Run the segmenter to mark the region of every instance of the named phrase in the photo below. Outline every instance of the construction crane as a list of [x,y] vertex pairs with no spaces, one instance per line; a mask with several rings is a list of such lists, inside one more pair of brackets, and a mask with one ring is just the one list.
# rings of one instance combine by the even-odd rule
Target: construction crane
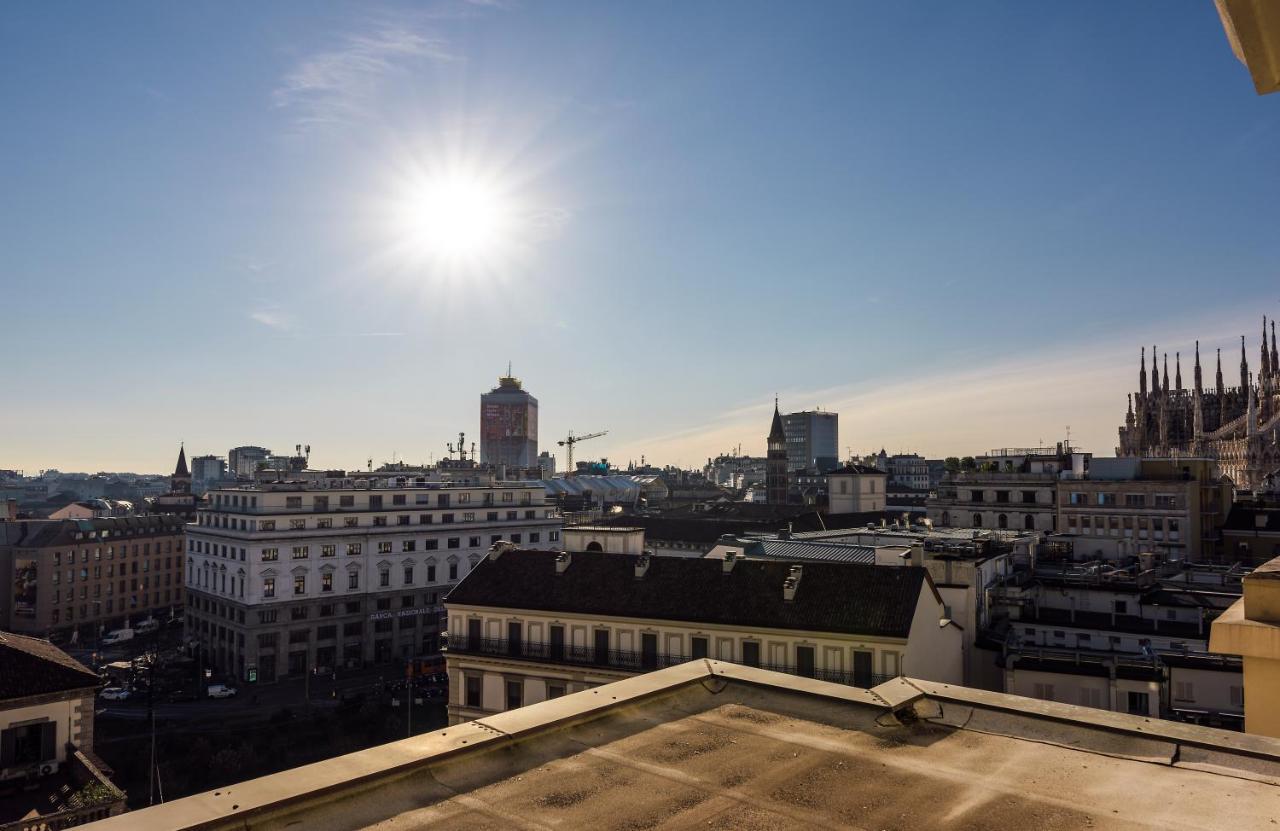
[[603,431],[575,436],[571,429],[566,439],[557,442],[558,445],[566,448],[566,475],[574,473],[574,463],[573,458],[574,446],[579,442],[584,441],[606,435],[608,431]]

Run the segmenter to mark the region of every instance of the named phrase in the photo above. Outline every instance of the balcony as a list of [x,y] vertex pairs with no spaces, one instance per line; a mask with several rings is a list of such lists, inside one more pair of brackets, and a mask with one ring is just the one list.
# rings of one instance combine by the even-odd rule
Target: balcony
[[[587,667],[632,673],[647,672],[682,664],[709,656],[676,655],[658,652],[612,650],[599,650],[590,646],[574,646],[568,644],[481,638],[445,637],[442,648],[444,652],[453,654],[495,657],[569,666]],[[867,672],[849,672],[794,665],[759,663],[752,665],[770,671],[862,688],[874,687],[895,677]]]

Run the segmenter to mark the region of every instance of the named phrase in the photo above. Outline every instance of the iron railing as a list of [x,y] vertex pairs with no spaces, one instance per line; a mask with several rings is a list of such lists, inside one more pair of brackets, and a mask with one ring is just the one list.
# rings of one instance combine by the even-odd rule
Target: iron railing
[[[598,649],[592,646],[504,639],[476,638],[455,635],[444,641],[443,650],[457,654],[490,656],[557,664],[600,668],[630,672],[645,672],[664,668],[707,657],[642,650]],[[755,662],[748,665],[771,671],[869,689],[896,676],[859,671],[832,670],[796,664],[778,664]]]

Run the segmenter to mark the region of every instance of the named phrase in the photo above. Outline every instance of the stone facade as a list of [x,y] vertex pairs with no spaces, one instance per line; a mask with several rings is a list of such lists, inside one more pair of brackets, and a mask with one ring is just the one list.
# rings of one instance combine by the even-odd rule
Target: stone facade
[[1214,387],[1206,388],[1203,382],[1197,341],[1192,389],[1183,388],[1179,356],[1175,354],[1175,374],[1171,380],[1166,353],[1162,379],[1154,346],[1149,387],[1144,347],[1142,355],[1138,392],[1131,394],[1124,425],[1119,429],[1118,456],[1168,457],[1206,457],[1218,461],[1221,470],[1239,489],[1259,488],[1265,475],[1280,466],[1280,446],[1276,443],[1280,425],[1280,357],[1277,353],[1274,321],[1268,338],[1267,324],[1264,317],[1259,371],[1256,376],[1249,369],[1245,339],[1242,335],[1239,385],[1225,387],[1219,349]]

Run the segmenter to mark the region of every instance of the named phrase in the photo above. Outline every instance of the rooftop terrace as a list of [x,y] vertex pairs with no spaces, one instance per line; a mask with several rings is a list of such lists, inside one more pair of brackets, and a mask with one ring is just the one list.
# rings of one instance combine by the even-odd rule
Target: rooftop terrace
[[532,829],[693,829],[857,828],[1112,829],[1270,828],[1280,805],[1280,741],[901,678],[866,691],[704,659],[104,821],[98,831],[131,831],[304,828],[313,831],[513,828]]

